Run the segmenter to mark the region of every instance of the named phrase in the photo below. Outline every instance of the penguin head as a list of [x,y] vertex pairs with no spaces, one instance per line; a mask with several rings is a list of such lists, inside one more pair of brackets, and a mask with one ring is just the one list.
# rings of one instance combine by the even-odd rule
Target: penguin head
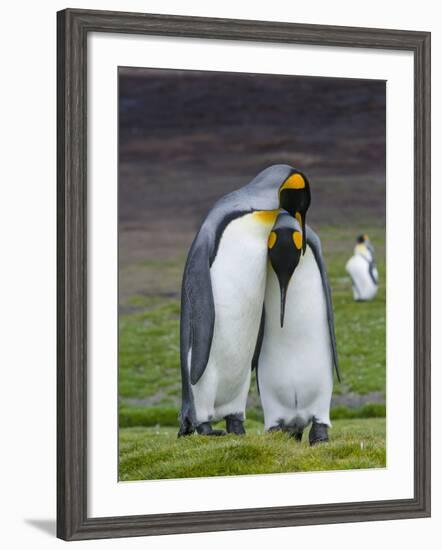
[[[283,182],[279,189],[279,206],[294,217],[299,223],[301,227],[301,234],[305,235],[306,219],[307,211],[310,205],[311,199],[310,185],[304,174],[293,169],[288,176]],[[302,251],[304,255],[306,248],[306,244],[303,238]]]
[[305,246],[303,233],[301,224],[297,218],[293,218],[289,213],[282,211],[279,215],[270,233],[268,241],[268,254],[270,263],[278,279],[280,288],[281,306],[280,315],[281,329],[283,326],[284,320],[286,296],[289,283],[294,272],[300,260],[302,251]]
[[357,236],[356,240],[355,253],[363,253],[368,254],[373,260],[374,256],[374,248],[367,234],[362,234]]

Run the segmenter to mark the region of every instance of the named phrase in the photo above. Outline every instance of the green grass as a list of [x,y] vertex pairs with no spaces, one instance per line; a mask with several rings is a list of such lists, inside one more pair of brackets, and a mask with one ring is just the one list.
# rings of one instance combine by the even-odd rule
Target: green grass
[[370,234],[376,248],[382,254],[377,254],[377,265],[379,273],[380,283],[376,299],[370,302],[355,302],[352,298],[350,280],[343,268],[348,257],[348,251],[343,253],[339,249],[339,244],[343,239],[343,235],[337,232],[336,237],[332,231],[324,251],[333,297],[335,320],[335,326],[339,358],[343,381],[341,385],[335,384],[334,393],[354,392],[361,394],[372,392],[380,392],[385,393],[385,358],[386,318],[385,303],[386,299],[385,278],[385,261],[382,252],[382,242],[383,234],[378,235],[373,229]]
[[[176,407],[168,406],[154,406],[149,407],[125,406],[120,406],[119,411],[119,426],[122,428],[141,426],[148,427],[158,426],[165,427],[177,427],[178,411]],[[354,408],[350,408],[343,406],[338,406],[331,409],[331,419],[336,420],[362,418],[381,418],[385,417],[385,404],[379,404],[369,403],[360,407]],[[249,408],[247,412],[248,419],[263,424],[263,415],[261,410],[257,408]]]
[[357,419],[355,420],[337,420],[330,432],[330,442],[310,447],[305,433],[303,442],[299,443],[284,433],[262,434],[262,424],[255,421],[247,421],[247,435],[243,437],[231,436],[213,438],[194,435],[189,437],[177,439],[175,427],[151,428],[140,427],[120,429],[120,454],[119,477],[120,481],[147,479],[161,479],[272,473],[375,468],[386,467],[385,436],[385,419]]
[[119,397],[147,398],[157,395],[163,396],[160,401],[164,405],[176,402],[169,396],[178,395],[180,379],[179,370],[179,315],[180,311],[179,302],[175,300],[164,300],[158,304],[152,299],[151,306],[141,313],[134,313],[120,316],[119,361]]

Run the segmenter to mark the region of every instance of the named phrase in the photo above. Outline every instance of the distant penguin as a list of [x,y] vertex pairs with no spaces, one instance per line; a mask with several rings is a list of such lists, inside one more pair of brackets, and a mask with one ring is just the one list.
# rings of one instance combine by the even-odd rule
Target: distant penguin
[[377,293],[379,281],[374,255],[374,249],[367,235],[360,235],[357,238],[353,256],[348,261],[346,265],[346,270],[349,274],[352,280],[353,297],[355,301],[366,301],[373,300]]
[[[300,441],[304,430],[311,422],[309,440],[311,445],[328,440],[328,429],[330,425],[330,406],[333,384],[333,366],[339,376],[331,294],[319,238],[308,226],[304,232],[297,220],[285,213],[280,213],[268,239],[268,254],[269,258],[263,317],[253,364],[256,368],[259,391],[264,414],[266,431],[284,430]],[[305,255],[301,255],[301,248],[306,245]]]
[[276,165],[266,169],[246,186],[225,196],[217,202],[201,225],[189,252],[183,276],[181,310],[180,345],[182,385],[182,405],[178,437],[196,432],[202,435],[224,435],[225,431],[212,429],[212,422],[225,419],[228,433],[243,434],[246,402],[250,383],[250,367],[260,323],[266,280],[267,240],[281,205],[304,226],[310,199],[309,183],[304,175],[287,165]]

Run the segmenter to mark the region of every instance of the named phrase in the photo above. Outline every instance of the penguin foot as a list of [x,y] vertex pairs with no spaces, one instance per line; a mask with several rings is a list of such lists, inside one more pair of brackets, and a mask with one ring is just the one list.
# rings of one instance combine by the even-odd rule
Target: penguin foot
[[179,431],[177,435],[178,438],[191,435],[194,433],[195,429],[190,421],[187,419],[180,423],[180,427]]
[[320,443],[327,442],[329,441],[328,434],[328,426],[325,424],[314,422],[313,423],[309,433],[309,441],[311,446]]
[[272,426],[266,431],[269,433],[278,432],[282,431],[282,426],[278,424],[278,425]]
[[302,441],[303,434],[303,430],[297,429],[291,426],[287,426],[281,421],[280,423],[274,426],[271,427],[266,431],[271,432],[277,432],[281,431],[285,433],[286,433],[292,437],[297,441]]
[[227,433],[231,434],[240,435],[245,435],[246,433],[243,422],[242,416],[233,414],[225,416],[226,423],[226,427]]
[[227,433],[223,430],[213,429],[210,422],[206,422],[199,424],[196,428],[198,434],[206,436],[223,436]]

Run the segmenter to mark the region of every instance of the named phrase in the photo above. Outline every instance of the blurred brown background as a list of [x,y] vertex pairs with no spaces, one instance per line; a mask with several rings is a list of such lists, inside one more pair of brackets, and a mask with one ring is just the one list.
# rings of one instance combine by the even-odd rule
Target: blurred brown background
[[385,82],[327,78],[128,68],[119,68],[119,157],[120,305],[124,308],[125,299],[132,294],[179,292],[176,262],[157,281],[133,267],[146,258],[164,260],[185,256],[199,223],[211,206],[220,196],[249,182],[259,171],[272,164],[287,163],[305,172],[311,182],[312,200],[308,221],[315,228],[332,225],[365,226],[381,228],[385,226]]

